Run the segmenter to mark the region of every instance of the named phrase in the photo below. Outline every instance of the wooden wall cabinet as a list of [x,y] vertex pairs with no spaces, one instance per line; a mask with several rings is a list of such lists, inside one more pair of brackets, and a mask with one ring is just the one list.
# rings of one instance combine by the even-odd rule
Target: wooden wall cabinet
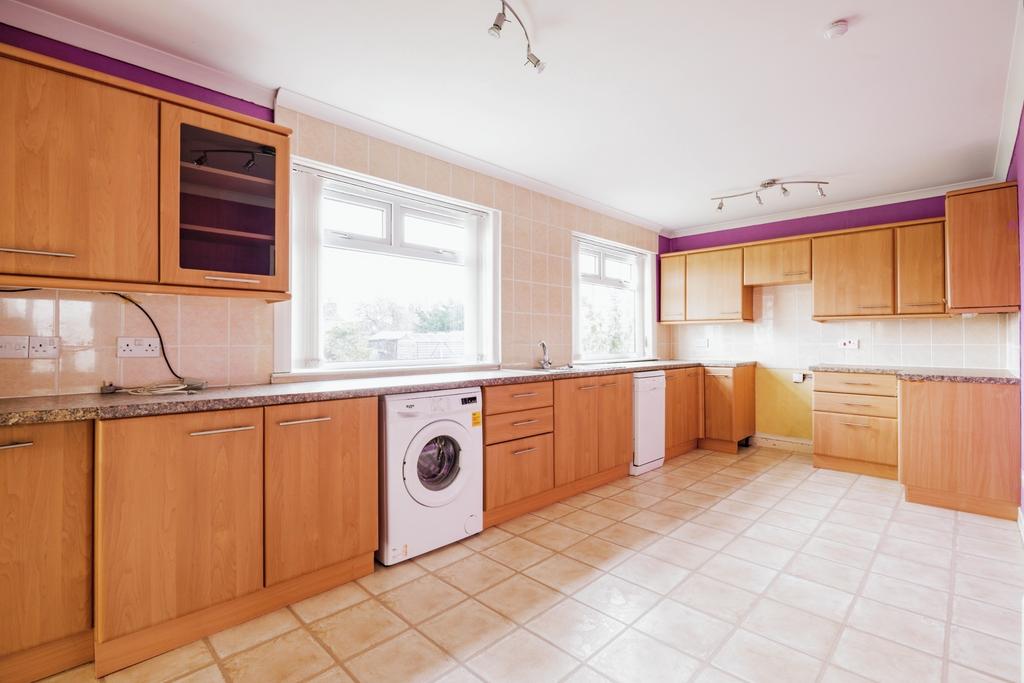
[[815,318],[889,315],[894,313],[894,253],[893,230],[888,228],[813,238],[813,293]]
[[811,240],[807,238],[798,240],[773,242],[743,247],[743,285],[775,285],[811,282]]
[[96,422],[96,639],[99,644],[261,589],[263,582],[263,410],[255,408]]
[[0,81],[5,85],[0,104],[0,274],[156,283],[158,276],[157,210],[158,102],[152,98],[0,56]]
[[733,367],[704,367],[704,437],[698,444],[703,448],[732,453],[738,452],[738,442],[755,434],[755,365]]
[[34,680],[92,660],[93,428],[91,421],[0,427],[0,606],[0,681]]
[[1020,310],[1020,257],[1017,194],[1016,183],[1005,183],[998,185],[974,188],[948,193],[946,201],[946,236],[948,306],[952,312],[991,312]]
[[700,367],[666,370],[665,404],[666,414],[665,457],[671,458],[685,453],[695,448],[698,440],[704,436],[704,369]]
[[686,255],[667,256],[660,259],[660,322],[680,322],[686,319],[685,311],[686,295]]
[[916,314],[943,313],[946,309],[945,284],[944,222],[938,222],[895,228],[896,280],[896,314]]
[[686,283],[685,287],[686,317],[687,321],[738,320],[753,320],[752,289],[743,285],[743,249],[735,248],[686,254]]
[[895,375],[860,373],[842,373],[816,372],[814,376],[813,407],[813,462],[816,467],[896,479],[898,461],[897,380]]
[[267,407],[264,412],[265,448],[265,585],[270,586],[376,550],[378,543],[377,499],[378,495],[377,398],[362,398]]
[[999,385],[962,382],[904,382],[900,384],[900,478],[906,489],[906,499],[910,501],[1010,519],[1017,519],[1021,491],[1020,385]]
[[630,462],[633,450],[632,374],[621,374],[558,380],[554,382],[555,435],[554,472],[554,486],[561,486]]

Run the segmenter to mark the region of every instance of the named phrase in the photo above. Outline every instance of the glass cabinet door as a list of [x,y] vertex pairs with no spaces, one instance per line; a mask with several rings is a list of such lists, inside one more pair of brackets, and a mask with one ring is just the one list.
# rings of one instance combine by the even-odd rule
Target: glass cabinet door
[[287,195],[288,141],[285,136],[172,105],[163,105],[162,120],[161,281],[182,284],[278,291],[287,290]]

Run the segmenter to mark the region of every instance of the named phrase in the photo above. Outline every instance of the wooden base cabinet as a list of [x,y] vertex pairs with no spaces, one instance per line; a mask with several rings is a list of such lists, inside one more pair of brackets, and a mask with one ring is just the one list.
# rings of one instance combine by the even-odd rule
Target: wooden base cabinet
[[704,369],[700,367],[666,370],[665,408],[666,412],[665,458],[672,458],[683,454],[695,448],[698,440],[703,437],[704,431],[703,417],[704,385]]
[[633,453],[632,373],[559,380],[554,382],[555,435],[554,480],[555,486],[560,486],[630,463]]
[[955,382],[904,382],[900,382],[900,479],[906,488],[906,499],[910,501],[1010,519],[1017,519],[1021,490],[1020,385]]
[[0,681],[34,681],[92,659],[92,630],[93,429],[91,421],[0,427],[0,607]]
[[733,367],[704,367],[704,436],[699,442],[700,447],[723,452],[738,453],[738,443],[755,433],[755,365]]
[[856,373],[816,372],[814,376],[813,407],[813,462],[816,467],[896,479],[898,458],[897,380],[895,375]]

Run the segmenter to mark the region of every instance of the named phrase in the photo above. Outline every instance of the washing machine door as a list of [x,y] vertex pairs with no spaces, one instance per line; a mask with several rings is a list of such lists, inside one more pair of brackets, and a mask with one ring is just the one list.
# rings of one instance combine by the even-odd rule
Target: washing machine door
[[466,445],[470,443],[470,433],[463,425],[451,420],[440,420],[424,427],[413,439],[405,455],[403,474],[405,485],[412,498],[422,505],[430,507],[441,507],[453,501],[465,487],[471,470],[478,464],[465,456]]

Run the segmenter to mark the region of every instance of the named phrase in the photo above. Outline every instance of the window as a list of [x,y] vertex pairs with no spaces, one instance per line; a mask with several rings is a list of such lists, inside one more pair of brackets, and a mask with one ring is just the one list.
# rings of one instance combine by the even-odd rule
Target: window
[[621,359],[636,359],[653,357],[653,310],[651,272],[651,255],[621,246],[581,236],[574,236],[573,243],[574,282],[573,289],[574,359],[579,361]]
[[311,167],[297,166],[293,174],[295,214],[293,218],[293,301],[291,311],[291,369],[336,370],[372,368],[488,364],[497,363],[495,323],[495,244],[492,214],[476,208],[445,201]]

